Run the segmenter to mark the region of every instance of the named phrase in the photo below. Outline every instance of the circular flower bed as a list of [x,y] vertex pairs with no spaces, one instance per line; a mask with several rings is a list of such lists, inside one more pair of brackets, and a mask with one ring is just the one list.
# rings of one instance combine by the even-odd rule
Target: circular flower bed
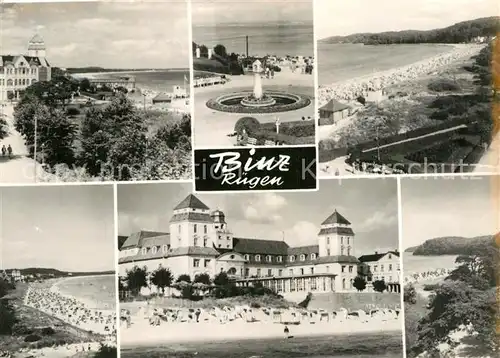
[[311,104],[311,100],[308,96],[289,93],[276,91],[266,91],[264,95],[275,100],[273,101],[268,101],[269,104],[264,106],[247,106],[241,103],[246,99],[251,98],[252,92],[250,91],[246,91],[242,92],[238,92],[222,95],[207,101],[206,105],[211,109],[223,112],[232,113],[241,113],[245,114],[258,113],[275,113],[291,111],[306,107]]

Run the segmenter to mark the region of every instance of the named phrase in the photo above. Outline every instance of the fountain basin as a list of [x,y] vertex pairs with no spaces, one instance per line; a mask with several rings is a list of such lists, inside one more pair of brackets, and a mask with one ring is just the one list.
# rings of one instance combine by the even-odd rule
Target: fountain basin
[[222,95],[207,101],[206,105],[208,108],[223,112],[234,113],[275,113],[291,111],[306,107],[311,104],[311,100],[308,96],[295,94],[287,92],[275,91],[266,91],[262,97],[258,99],[254,96],[252,91],[241,91]]

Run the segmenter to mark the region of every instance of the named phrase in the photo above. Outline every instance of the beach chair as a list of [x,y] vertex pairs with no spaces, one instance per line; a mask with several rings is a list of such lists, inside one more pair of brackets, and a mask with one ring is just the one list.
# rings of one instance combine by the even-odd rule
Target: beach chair
[[257,139],[255,138],[249,137],[247,140],[247,145],[252,146],[256,146],[257,144]]
[[269,140],[265,140],[264,145],[267,146],[274,146],[277,144],[273,141]]

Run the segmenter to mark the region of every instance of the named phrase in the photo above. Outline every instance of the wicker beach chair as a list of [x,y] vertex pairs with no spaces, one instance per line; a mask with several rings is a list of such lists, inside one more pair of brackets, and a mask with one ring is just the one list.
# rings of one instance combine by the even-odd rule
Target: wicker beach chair
[[247,141],[247,145],[252,146],[256,146],[257,144],[257,139],[255,138],[249,137]]
[[274,146],[277,144],[273,141],[269,140],[265,140],[264,145],[267,146]]

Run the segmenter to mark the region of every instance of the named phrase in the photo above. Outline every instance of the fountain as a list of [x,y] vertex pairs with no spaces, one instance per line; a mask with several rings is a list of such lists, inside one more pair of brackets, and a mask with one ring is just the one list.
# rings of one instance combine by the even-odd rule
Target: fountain
[[264,92],[262,86],[261,74],[263,69],[261,61],[257,60],[252,64],[253,76],[253,91],[248,91],[236,92],[222,95],[216,98],[210,99],[206,104],[209,108],[223,112],[238,113],[272,113],[292,111],[305,107],[311,104],[311,99],[307,96],[281,91],[268,91]]

